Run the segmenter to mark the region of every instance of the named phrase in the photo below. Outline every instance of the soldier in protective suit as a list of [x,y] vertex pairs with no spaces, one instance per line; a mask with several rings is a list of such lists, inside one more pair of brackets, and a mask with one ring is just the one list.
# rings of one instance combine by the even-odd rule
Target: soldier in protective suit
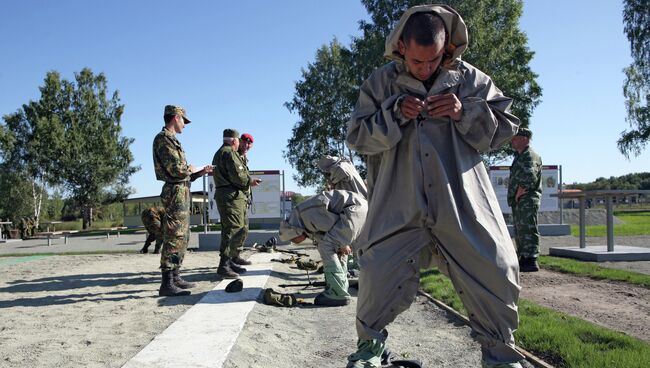
[[513,220],[515,231],[515,240],[519,257],[520,272],[535,272],[539,270],[537,259],[539,255],[539,240],[538,221],[537,217],[542,193],[542,159],[529,145],[533,133],[527,128],[520,128],[510,144],[515,151],[515,157],[510,168],[508,191],[507,199],[508,205],[512,208]]
[[250,187],[258,185],[261,181],[250,177],[247,167],[238,152],[239,144],[239,133],[233,129],[224,129],[223,134],[223,144],[215,154],[212,161],[214,168],[213,174],[215,186],[215,197],[222,227],[221,234],[220,261],[217,272],[221,276],[225,278],[239,278],[239,273],[247,271],[240,265],[247,265],[251,262],[240,257],[240,251],[246,238],[247,231],[246,224],[246,216],[248,195]]
[[361,195],[367,199],[368,197],[367,188],[365,183],[354,166],[354,164],[348,159],[335,156],[326,155],[319,159],[318,164],[319,169],[326,177],[330,189],[337,190],[346,190],[354,192]]
[[480,155],[509,141],[518,128],[519,120],[509,113],[511,99],[504,96],[488,76],[459,58],[467,45],[467,28],[457,11],[445,5],[423,5],[408,9],[386,41],[385,56],[393,61],[374,71],[361,87],[358,101],[348,124],[347,143],[350,148],[368,156],[368,184],[370,196],[367,221],[357,242],[361,270],[356,319],[358,338],[357,352],[348,357],[348,367],[378,367],[387,336],[386,326],[411,305],[418,290],[420,269],[436,265],[450,277],[468,312],[470,324],[482,346],[482,363],[484,367],[522,367],[518,362],[524,357],[516,351],[513,334],[518,325],[517,303],[520,289],[517,256]]
[[162,243],[163,242],[161,228],[161,219],[164,214],[164,209],[159,207],[154,206],[144,210],[141,215],[141,219],[148,233],[144,246],[139,252],[144,254],[148,252],[148,248],[152,242],[155,242],[154,254],[159,254]]
[[347,268],[347,256],[352,254],[352,246],[358,237],[365,222],[367,210],[367,202],[361,195],[348,191],[338,190],[324,192],[301,203],[293,209],[288,219],[281,223],[279,235],[280,239],[284,241],[290,240],[294,243],[299,243],[309,237],[317,247],[323,263],[326,286],[325,290],[315,297],[314,304],[326,306],[341,306],[349,304],[350,295],[348,291]]
[[180,106],[166,105],[164,111],[164,116],[165,127],[155,137],[153,143],[153,157],[156,179],[165,182],[160,197],[165,210],[161,222],[163,241],[161,256],[162,283],[159,292],[159,296],[173,296],[190,295],[190,290],[184,290],[195,286],[180,277],[179,272],[190,237],[189,227],[190,211],[190,185],[192,181],[206,173],[212,173],[212,166],[209,165],[200,170],[187,163],[184,150],[175,135],[181,133],[185,126],[191,122],[187,117],[184,109]]

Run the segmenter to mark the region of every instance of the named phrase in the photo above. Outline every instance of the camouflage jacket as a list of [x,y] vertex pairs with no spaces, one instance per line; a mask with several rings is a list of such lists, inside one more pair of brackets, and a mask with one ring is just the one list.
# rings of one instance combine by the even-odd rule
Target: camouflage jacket
[[536,203],[540,202],[542,191],[541,175],[542,173],[542,161],[540,156],[529,146],[520,154],[515,152],[515,157],[510,168],[510,174],[509,179],[507,200],[510,207],[516,206],[515,195],[519,185],[528,191],[522,198],[530,198]]
[[161,132],[156,135],[153,142],[153,156],[156,179],[168,183],[179,183],[193,181],[200,175],[191,173],[189,165],[187,163],[184,150],[174,134],[163,127]]
[[240,192],[245,199],[250,188],[251,178],[249,174],[248,169],[238,152],[234,151],[231,146],[224,144],[215,154],[212,161],[214,168],[212,173],[216,189],[225,188]]

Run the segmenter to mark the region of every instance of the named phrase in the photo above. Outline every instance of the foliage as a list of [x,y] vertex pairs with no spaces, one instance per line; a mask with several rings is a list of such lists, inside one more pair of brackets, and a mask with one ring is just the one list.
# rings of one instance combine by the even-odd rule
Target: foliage
[[27,217],[32,215],[31,200],[31,194],[32,188],[28,180],[16,172],[6,169],[7,163],[0,165],[0,218],[4,220],[8,219],[16,224],[18,219],[22,217]]
[[41,99],[23,105],[17,112],[4,117],[5,125],[0,132],[0,146],[3,155],[13,167],[24,168],[26,175],[32,179],[34,204],[36,217],[40,215],[40,198],[45,192],[46,184],[61,186],[82,212],[84,229],[91,223],[93,209],[102,204],[112,203],[127,197],[132,191],[127,187],[128,177],[139,169],[131,165],[133,158],[129,148],[134,139],[122,137],[120,121],[125,106],[120,104],[119,95],[116,90],[109,99],[106,78],[103,73],[95,74],[87,68],[75,74],[75,80],[71,82],[61,78],[56,71],[48,72],[41,88]]
[[599,177],[594,182],[588,183],[574,183],[566,186],[569,189],[594,190],[650,190],[650,172],[645,172],[641,173],[633,173],[617,177],[612,176],[609,178]]
[[322,185],[324,180],[316,165],[319,158],[328,154],[353,158],[353,154],[345,145],[345,139],[348,120],[353,107],[351,103],[355,89],[354,82],[350,75],[350,52],[335,39],[328,45],[323,46],[316,52],[316,61],[308,66],[302,73],[303,79],[295,84],[296,91],[292,100],[284,104],[289,111],[298,113],[301,120],[296,123],[292,130],[292,135],[288,142],[284,156],[299,174],[293,176],[300,186]]
[[627,114],[626,120],[630,126],[630,130],[622,132],[618,144],[619,149],[628,159],[630,154],[637,156],[644,150],[650,138],[650,10],[650,0],[624,0],[623,20],[625,25],[624,29],[630,44],[633,61],[631,65],[624,69],[626,79],[623,89],[625,99]]
[[[303,79],[297,83],[293,100],[285,104],[291,112],[297,112],[301,119],[294,128],[285,155],[298,172],[295,178],[300,185],[315,185],[321,183],[322,179],[315,166],[315,160],[329,151],[336,151],[353,159],[361,173],[365,172],[363,160],[340,146],[345,136],[346,123],[358,96],[358,86],[378,67],[385,63],[383,56],[385,39],[404,11],[409,7],[430,2],[421,0],[361,0],[370,15],[371,21],[360,21],[361,37],[354,39],[349,49],[340,45],[336,40],[318,51],[316,61],[303,72]],[[502,91],[514,100],[512,110],[521,120],[523,126],[527,126],[533,110],[541,99],[541,89],[536,81],[537,75],[528,67],[534,53],[527,48],[527,36],[519,30],[518,23],[523,10],[522,0],[476,0],[470,1],[448,0],[438,2],[451,5],[462,15],[467,24],[470,37],[470,46],[462,58],[489,74]],[[485,158],[489,165],[505,160],[509,154],[507,147],[487,154]]]
[[[650,235],[650,212],[639,212],[637,213],[620,213],[616,214],[616,217],[625,222],[622,224],[614,224],[614,236],[637,236]],[[586,236],[599,237],[605,237],[607,234],[607,227],[604,223],[603,225],[589,225],[585,227]],[[571,225],[571,231],[572,235],[579,236],[579,225]]]
[[311,196],[305,196],[301,194],[297,193],[294,193],[291,198],[293,208],[299,204],[309,198]]

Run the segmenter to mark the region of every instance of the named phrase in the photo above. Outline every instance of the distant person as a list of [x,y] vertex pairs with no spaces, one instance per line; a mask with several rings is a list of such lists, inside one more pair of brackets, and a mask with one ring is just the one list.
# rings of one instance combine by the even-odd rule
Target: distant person
[[190,237],[189,225],[190,213],[190,186],[192,181],[206,173],[212,173],[212,166],[208,165],[199,170],[187,163],[185,153],[175,134],[181,134],[186,124],[191,123],[182,107],[168,104],[164,109],[164,119],[165,125],[161,132],[156,135],[153,142],[153,157],[156,179],[165,182],[160,196],[164,209],[164,214],[161,219],[161,225],[163,240],[161,256],[161,263],[162,281],[159,292],[159,296],[178,296],[187,295],[191,293],[188,289],[196,285],[182,279],[179,274]]
[[352,254],[352,246],[358,237],[365,222],[367,210],[367,202],[363,196],[353,192],[342,190],[325,191],[302,202],[293,209],[288,219],[281,222],[279,233],[280,239],[284,241],[290,240],[297,245],[309,237],[317,247],[322,260],[326,286],[324,291],[317,295],[313,304],[325,306],[343,306],[349,304],[350,296],[348,291],[347,266],[347,257]]
[[368,193],[366,184],[359,174],[354,165],[349,159],[335,156],[326,155],[319,159],[318,164],[319,169],[326,177],[329,189],[336,190],[348,190],[359,194],[368,199]]
[[220,261],[217,272],[222,277],[231,279],[240,277],[238,273],[247,271],[240,265],[247,265],[251,262],[241,258],[240,251],[243,247],[247,232],[245,222],[247,202],[247,194],[251,187],[259,185],[261,180],[250,176],[246,165],[238,152],[240,144],[239,133],[233,129],[224,129],[223,134],[223,144],[215,154],[212,161],[214,168],[213,174],[215,186],[215,197],[222,227],[221,234]]
[[538,229],[538,213],[542,192],[542,158],[529,146],[532,139],[532,132],[525,128],[520,128],[511,141],[511,146],[516,151],[510,169],[510,179],[507,197],[508,205],[512,208],[512,212],[520,271],[525,272],[535,272],[539,270],[537,259],[539,255],[539,243],[540,235]]
[[148,233],[144,246],[140,251],[140,253],[146,254],[151,243],[155,241],[154,254],[159,254],[163,239],[161,228],[161,219],[164,215],[164,208],[154,206],[144,210],[141,215],[141,219]]
[[497,148],[510,140],[517,130],[520,121],[509,112],[512,100],[504,96],[487,75],[460,58],[469,43],[465,23],[456,11],[445,5],[422,5],[407,9],[386,41],[385,57],[394,60],[376,69],[361,86],[358,100],[349,122],[346,140],[349,148],[367,156],[370,200],[366,223],[358,240],[359,263],[361,267],[357,308],[357,351],[348,357],[348,368],[379,367],[388,334],[386,327],[414,301],[419,286],[420,270],[436,265],[450,277],[468,313],[470,324],[481,346],[483,367],[521,367],[519,360],[524,358],[516,349],[513,334],[518,325],[517,303],[520,289],[517,256],[480,154]]

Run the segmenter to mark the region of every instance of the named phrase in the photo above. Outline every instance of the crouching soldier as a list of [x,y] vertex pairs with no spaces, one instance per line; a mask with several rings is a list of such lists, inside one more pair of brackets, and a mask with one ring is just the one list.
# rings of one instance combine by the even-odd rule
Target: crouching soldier
[[360,195],[349,191],[336,190],[326,191],[303,202],[294,208],[288,219],[282,222],[280,226],[280,239],[284,241],[290,240],[294,243],[299,243],[309,237],[317,247],[323,263],[326,287],[324,291],[315,297],[314,304],[326,306],[341,306],[349,304],[350,295],[348,291],[347,268],[347,256],[352,254],[352,245],[356,240],[365,222],[367,210],[367,201]]
[[140,253],[148,253],[148,248],[153,241],[155,242],[154,254],[159,254],[162,243],[161,220],[162,216],[164,216],[164,208],[156,207],[155,206],[144,210],[141,215],[141,219],[148,233],[144,246],[140,251]]

